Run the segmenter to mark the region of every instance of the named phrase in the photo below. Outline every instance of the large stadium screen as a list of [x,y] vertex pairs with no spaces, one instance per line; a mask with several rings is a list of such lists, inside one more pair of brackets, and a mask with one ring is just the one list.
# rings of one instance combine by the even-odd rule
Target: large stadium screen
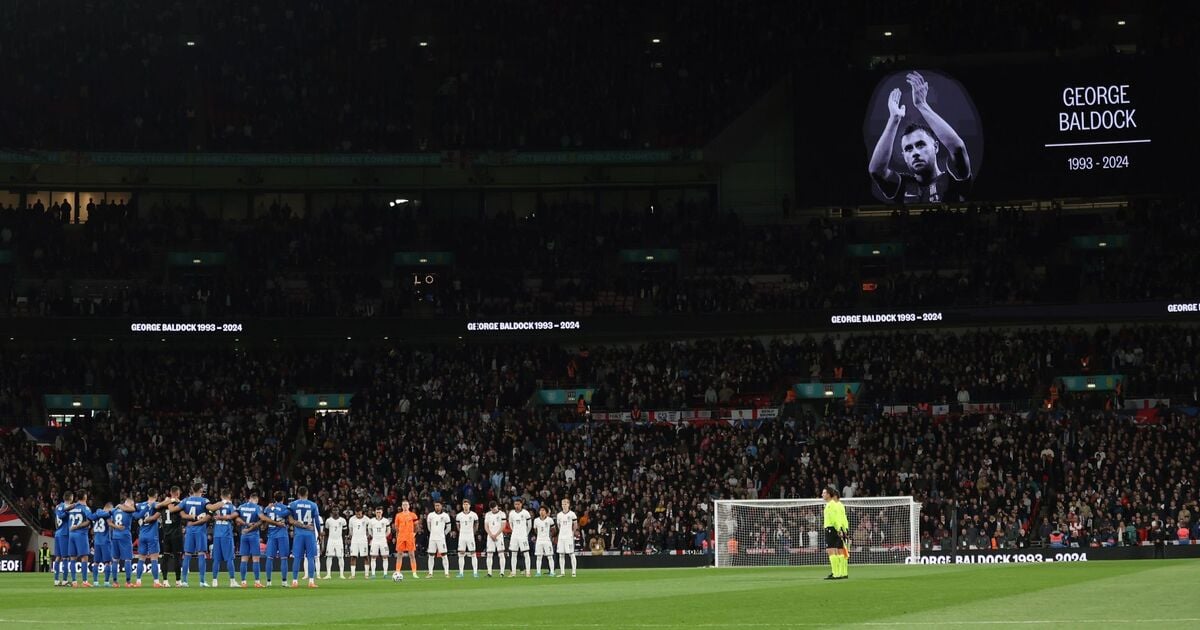
[[955,68],[896,65],[882,71],[812,76],[800,71],[796,85],[796,156],[799,198],[815,204],[859,204],[920,205],[991,200],[1108,196],[1181,190],[1183,166],[1179,161],[1185,137],[1195,135],[1198,125],[1184,109],[1194,100],[1195,86],[1175,86],[1163,70],[1130,59],[1085,63],[1052,63]]

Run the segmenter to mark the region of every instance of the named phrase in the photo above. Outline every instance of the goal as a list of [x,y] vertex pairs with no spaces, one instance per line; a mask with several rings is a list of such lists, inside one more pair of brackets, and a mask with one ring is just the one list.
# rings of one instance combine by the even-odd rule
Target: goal
[[[820,499],[780,499],[776,500],[715,500],[714,525],[715,536],[714,553],[716,567],[824,565],[828,562],[824,538],[823,516],[824,502]],[[842,499],[850,525],[850,561],[854,564],[898,564],[920,556],[919,523],[921,505],[910,496]]]

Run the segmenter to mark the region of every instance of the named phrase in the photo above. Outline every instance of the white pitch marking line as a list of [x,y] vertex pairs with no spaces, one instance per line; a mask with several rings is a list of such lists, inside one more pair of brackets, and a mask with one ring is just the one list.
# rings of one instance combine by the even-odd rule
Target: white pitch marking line
[[[881,622],[821,623],[809,622],[773,623],[711,623],[689,624],[689,627],[710,628],[787,628],[826,627],[830,625],[868,627],[933,626],[998,625],[1101,624],[1126,624],[1200,622],[1199,618],[1122,619],[1072,619],[1050,620],[977,620],[943,621]],[[489,627],[510,628],[542,627],[547,628],[612,628],[611,624],[603,623],[584,624],[576,623],[555,623],[542,626],[532,626],[528,623],[514,624],[489,623]],[[125,625],[142,626],[194,626],[196,623],[164,620],[152,621],[126,620]],[[295,623],[206,621],[207,625],[224,626],[294,626]],[[444,622],[430,623],[390,623],[368,622],[374,627],[399,628],[426,627],[444,627]],[[0,623],[61,625],[61,621],[0,618]],[[673,628],[679,625],[668,623],[634,623],[621,626],[635,628]],[[358,621],[348,622],[327,621],[320,624],[326,626],[359,625]]]

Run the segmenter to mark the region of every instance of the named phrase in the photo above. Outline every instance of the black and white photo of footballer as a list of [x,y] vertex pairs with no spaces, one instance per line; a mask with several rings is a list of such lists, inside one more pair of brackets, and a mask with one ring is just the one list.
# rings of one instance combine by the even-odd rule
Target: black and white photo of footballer
[[[927,99],[931,88],[922,75],[914,70],[906,75],[912,105],[921,120],[906,118],[907,106],[902,103],[903,94],[900,88],[892,89],[888,97],[888,119],[871,155],[868,170],[874,184],[883,198],[895,204],[910,205],[965,202],[973,176],[970,158],[964,141],[951,125],[930,106]],[[893,151],[899,151],[906,169],[903,173],[892,169],[891,162]],[[939,161],[939,153],[944,161],[944,167]]]

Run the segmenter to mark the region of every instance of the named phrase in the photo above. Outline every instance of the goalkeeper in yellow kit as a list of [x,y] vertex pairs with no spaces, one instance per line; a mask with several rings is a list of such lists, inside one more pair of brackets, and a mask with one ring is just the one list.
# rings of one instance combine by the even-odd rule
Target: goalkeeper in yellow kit
[[840,500],[840,494],[835,486],[831,485],[822,490],[822,498],[825,502],[824,515],[824,526],[827,551],[831,567],[831,574],[824,579],[831,580],[848,579],[848,556],[847,549],[848,545],[849,525],[844,506]]

